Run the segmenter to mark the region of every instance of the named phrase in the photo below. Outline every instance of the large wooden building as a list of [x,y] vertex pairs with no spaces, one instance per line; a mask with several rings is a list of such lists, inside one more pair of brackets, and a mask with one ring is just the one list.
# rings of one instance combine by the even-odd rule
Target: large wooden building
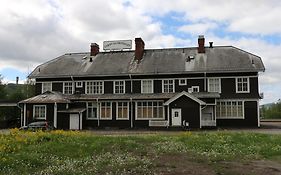
[[92,43],[90,52],[80,53],[68,53],[40,65],[28,77],[36,80],[36,92],[37,96],[21,101],[22,113],[21,124],[26,125],[35,120],[47,120],[53,122],[55,127],[62,129],[85,129],[111,127],[119,128],[170,127],[183,127],[195,128],[229,126],[240,127],[260,127],[259,104],[260,99],[258,77],[260,72],[265,70],[261,58],[253,54],[232,46],[215,46],[211,45],[205,46],[204,36],[198,36],[198,47],[158,49],[145,49],[145,42],[140,38],[135,38],[135,50],[105,51],[100,53],[98,44]]

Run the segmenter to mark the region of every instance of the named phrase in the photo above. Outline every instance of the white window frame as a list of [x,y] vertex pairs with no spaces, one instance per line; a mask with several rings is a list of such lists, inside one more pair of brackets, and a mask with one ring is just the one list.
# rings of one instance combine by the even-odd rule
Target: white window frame
[[[208,78],[208,92],[216,92],[221,93],[221,78]],[[219,87],[218,91],[211,91],[210,88],[210,80],[218,80],[219,84],[218,87]]]
[[[218,103],[225,102],[225,104],[227,104],[227,102],[231,102],[231,109],[233,109],[233,107],[232,102],[236,102],[237,103],[236,108],[237,111],[236,111],[238,115],[238,102],[241,102],[242,104],[242,116],[239,116],[233,117],[233,114],[231,117],[223,116],[217,116],[217,112],[216,115],[216,118],[219,119],[245,119],[244,102],[243,100],[218,100],[216,101],[217,105],[216,103],[216,109],[218,104]],[[227,107],[228,109],[227,105],[225,105],[226,113],[227,115]],[[220,114],[222,110],[223,109],[220,109]],[[217,109],[215,110],[217,111]]]
[[82,88],[83,86],[83,82],[81,81],[77,81],[76,84],[77,89],[78,88]]
[[[145,80],[141,80],[141,93],[147,93],[145,94],[154,93],[154,81],[151,79],[147,79]],[[151,91],[149,92],[144,92],[144,81],[150,81],[151,83]]]
[[[33,119],[44,120],[46,120],[47,112],[47,106],[45,105],[33,105]],[[36,107],[40,107],[38,108],[44,107],[44,111],[45,115],[44,117],[36,117],[35,114],[35,109]]]
[[[43,93],[47,91],[52,91],[52,82],[42,82],[41,93]],[[50,89],[46,90],[44,90],[44,89],[47,83],[48,84],[50,85]]]
[[[179,86],[182,86],[187,85],[187,79],[182,79],[184,78],[180,79],[179,80]],[[180,82],[183,80],[184,80],[184,83]]]
[[[135,101],[135,112],[136,120],[164,120],[165,118],[165,111],[164,102],[162,101],[150,100],[152,101]],[[156,102],[157,102],[157,110],[158,108],[159,106],[160,108],[159,104],[161,101],[162,105],[162,107],[161,105],[163,111],[162,114],[163,114],[162,118],[153,118],[153,115],[152,118],[143,118],[138,116],[138,102],[142,102],[141,103],[145,102],[147,103],[152,102],[152,115],[155,113],[153,112],[154,108],[153,103]],[[140,107],[143,108],[143,107],[144,106]]]
[[[162,93],[174,93],[175,92],[175,80],[174,79],[164,79],[162,80]],[[172,85],[173,85],[173,88],[172,91],[170,92],[170,90],[168,90],[168,92],[165,92],[164,87],[165,87],[165,84],[164,83],[165,81],[173,81]],[[168,83],[168,86],[169,86],[169,83]],[[169,89],[169,88],[168,89]]]
[[[192,86],[191,89],[192,87],[192,92],[194,92],[197,93],[200,92],[200,87],[198,86]],[[198,91],[196,92],[195,91],[195,89],[198,89]]]
[[[113,88],[114,94],[123,94],[125,93],[125,87],[126,89],[125,81],[123,80],[115,80],[113,83]],[[117,86],[116,83],[117,82],[123,82],[123,92],[119,92],[117,93],[115,87]],[[120,85],[118,85],[119,87],[120,88]],[[120,89],[118,90],[120,91]]]
[[[99,107],[98,109],[98,104],[95,102],[86,102],[86,109],[87,107],[86,114],[86,119],[89,120],[98,120],[98,115],[99,117],[98,111]],[[89,116],[88,112],[89,113],[88,111],[89,107],[89,103],[94,103],[97,105],[95,106],[91,106],[91,109],[96,108],[97,112],[96,110],[96,117],[95,118],[91,118],[87,117]]]
[[63,82],[63,94],[66,94],[65,91],[65,84],[67,83],[71,83],[72,85],[72,92],[71,93],[66,93],[68,94],[73,94],[74,92],[74,83],[72,82]]
[[[98,103],[98,107],[99,109],[98,112],[99,110],[98,114],[99,120],[112,120],[112,102],[102,101]],[[101,113],[102,109],[101,111],[102,107],[102,103],[110,103],[110,114],[111,112],[110,118],[101,118]]]
[[[236,77],[235,79],[236,83],[236,93],[250,93],[250,82],[249,77]],[[242,84],[242,90],[241,92],[238,88],[238,82],[239,84],[238,79],[240,79],[240,78],[244,79],[245,78],[247,79],[247,90],[245,91],[243,91],[243,81]]]
[[[129,120],[129,101],[117,101],[116,104],[116,120]],[[121,107],[122,111],[122,116],[124,114],[123,111],[123,107],[124,107],[123,103],[127,103],[127,105],[126,105],[128,110],[127,111],[127,117],[125,118],[120,118],[118,114],[119,114],[118,110],[120,109],[118,108]],[[122,106],[119,106],[118,102],[119,103],[122,103]]]
[[[86,81],[85,84],[85,94],[104,94],[104,81]],[[94,93],[89,93],[88,90],[88,85],[89,87],[88,83],[101,83],[102,84],[101,87],[102,85],[101,90],[102,91],[97,93],[96,91],[96,93],[92,92]],[[101,85],[94,85],[95,86],[96,86],[97,89],[99,89],[99,87],[97,87]]]

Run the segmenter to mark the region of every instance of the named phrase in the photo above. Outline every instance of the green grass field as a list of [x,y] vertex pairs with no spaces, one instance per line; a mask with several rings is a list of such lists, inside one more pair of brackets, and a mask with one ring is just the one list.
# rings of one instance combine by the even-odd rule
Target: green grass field
[[[205,164],[211,167],[218,167],[219,162],[225,162],[229,161],[236,162],[245,162],[255,160],[268,160],[280,163],[281,155],[281,135],[277,135],[246,133],[214,132],[180,132],[174,135],[167,136],[158,134],[148,135],[126,136],[101,136],[91,133],[67,131],[37,132],[24,132],[14,129],[8,134],[0,134],[0,174],[9,174],[119,174],[157,174],[159,170],[168,169],[172,171],[176,166],[165,167],[161,161],[162,157],[174,155],[189,156],[188,161]],[[222,171],[220,168],[213,168],[215,172]]]

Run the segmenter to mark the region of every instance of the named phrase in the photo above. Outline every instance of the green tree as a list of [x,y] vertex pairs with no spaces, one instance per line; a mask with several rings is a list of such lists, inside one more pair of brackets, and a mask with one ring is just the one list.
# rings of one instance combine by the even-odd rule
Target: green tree
[[275,104],[274,104],[267,108],[263,107],[261,110],[261,114],[263,118],[270,119],[281,119],[281,104],[280,102]]
[[2,84],[3,77],[0,73],[0,100],[2,100],[6,99],[7,93],[5,89],[5,85]]

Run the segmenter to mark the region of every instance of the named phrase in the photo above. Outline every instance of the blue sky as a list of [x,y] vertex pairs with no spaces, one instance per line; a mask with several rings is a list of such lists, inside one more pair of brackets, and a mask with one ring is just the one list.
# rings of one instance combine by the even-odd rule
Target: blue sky
[[200,0],[196,1],[188,0],[117,0],[113,1],[107,0],[83,0],[79,1],[63,0],[20,0],[14,1],[2,0],[0,10],[1,21],[0,26],[0,73],[4,78],[4,83],[15,82],[15,77],[20,76],[20,82],[24,83],[26,76],[38,65],[68,52],[83,52],[88,51],[91,42],[95,42],[101,45],[104,40],[143,38],[147,48],[180,47],[193,47],[197,45],[197,35],[205,35],[206,42],[213,41],[215,45],[232,45],[262,57],[264,63],[266,67],[266,72],[260,74],[260,92],[264,92],[264,98],[261,103],[274,102],[281,98],[281,75],[279,71],[281,67],[281,27],[281,1],[273,0],[231,0],[227,1],[219,0]]

